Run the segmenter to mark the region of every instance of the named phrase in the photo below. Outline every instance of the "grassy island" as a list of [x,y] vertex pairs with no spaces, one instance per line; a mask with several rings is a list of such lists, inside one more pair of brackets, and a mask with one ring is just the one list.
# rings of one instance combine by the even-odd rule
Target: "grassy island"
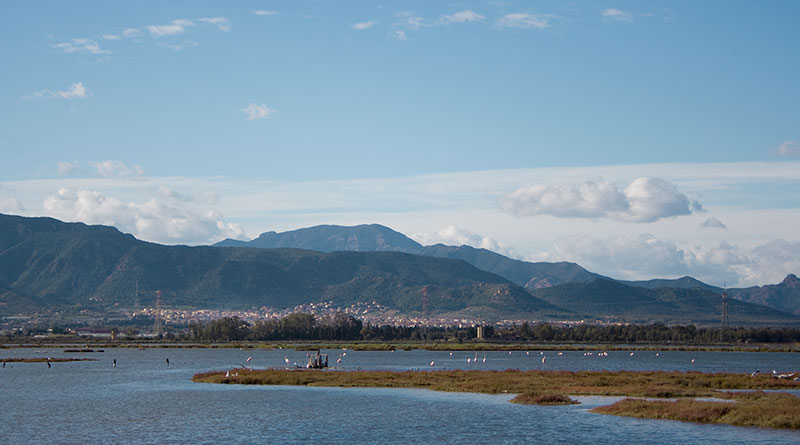
[[[788,428],[800,428],[800,399],[792,395],[757,392],[728,393],[724,390],[800,389],[800,382],[766,375],[751,376],[744,374],[684,372],[580,371],[480,371],[476,370],[430,371],[341,371],[287,370],[278,369],[254,370],[240,368],[231,370],[196,374],[192,381],[206,383],[348,387],[420,388],[440,391],[519,394],[512,402],[527,404],[568,404],[573,402],[567,395],[597,395],[648,398],[677,398],[682,400],[667,402],[633,399],[626,399],[608,407],[597,408],[594,412],[630,416],[708,422]],[[726,401],[693,401],[694,397],[716,397]]]

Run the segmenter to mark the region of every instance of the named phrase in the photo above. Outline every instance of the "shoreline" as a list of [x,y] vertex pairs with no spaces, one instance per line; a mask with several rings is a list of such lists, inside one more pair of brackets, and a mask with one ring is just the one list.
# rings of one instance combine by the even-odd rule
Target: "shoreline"
[[360,351],[424,350],[431,351],[529,351],[533,350],[550,351],[642,351],[646,352],[677,351],[722,352],[800,352],[800,344],[794,343],[785,344],[763,343],[742,345],[738,344],[699,345],[687,344],[639,343],[626,344],[614,343],[499,343],[482,342],[468,343],[431,342],[315,342],[311,341],[198,343],[114,341],[64,341],[62,342],[43,342],[1,343],[0,349],[23,348],[91,348],[97,349],[108,348],[165,349],[271,349],[275,350],[290,349],[301,351],[313,351],[321,349],[341,349],[345,348]]

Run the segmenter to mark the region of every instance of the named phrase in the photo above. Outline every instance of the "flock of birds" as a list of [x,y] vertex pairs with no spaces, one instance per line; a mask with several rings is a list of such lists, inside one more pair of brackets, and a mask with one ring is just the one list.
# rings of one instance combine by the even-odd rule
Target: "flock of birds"
[[[487,356],[485,351],[480,359],[478,352],[474,352],[474,356],[467,357],[466,361],[468,365],[476,365],[479,361],[483,364],[487,364]],[[800,376],[796,376],[797,372],[787,373],[780,373],[773,369],[771,375],[776,378],[783,379],[793,379],[795,381],[800,381]],[[581,354],[587,356],[608,357],[609,353],[605,351],[599,352],[586,351]],[[299,368],[297,362],[292,362],[286,354],[283,359],[285,367],[290,367]],[[343,348],[342,352],[338,356],[336,361],[338,367],[341,365],[344,358],[347,354],[347,348]],[[547,357],[544,351],[540,351],[541,363],[546,365]],[[226,372],[226,377],[233,377],[238,376],[238,371],[235,370]],[[751,377],[755,377],[763,373],[759,369],[750,374]],[[431,360],[429,367],[436,368],[436,360]],[[444,360],[447,362],[453,361],[453,352],[449,352],[449,360]],[[254,357],[248,356],[244,363],[249,364]],[[117,360],[113,358],[112,365],[113,369],[117,367]],[[45,361],[48,368],[51,368],[50,359]],[[697,359],[693,358],[690,361],[690,365],[694,365]],[[635,357],[635,352],[629,352],[628,357]],[[563,356],[564,352],[556,351],[557,356]],[[165,360],[167,366],[171,365],[168,357]],[[251,369],[242,363],[241,368],[246,369]],[[2,367],[6,368],[6,362],[3,360]],[[660,353],[656,352],[654,357],[659,357]],[[508,351],[508,356],[512,355],[513,351]],[[526,351],[524,355],[530,355],[530,351]]]

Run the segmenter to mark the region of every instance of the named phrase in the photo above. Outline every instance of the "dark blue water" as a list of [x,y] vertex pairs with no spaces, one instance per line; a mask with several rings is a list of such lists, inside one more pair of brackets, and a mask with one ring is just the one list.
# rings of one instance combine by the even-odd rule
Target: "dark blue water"
[[[579,397],[580,405],[547,407],[515,405],[507,402],[513,396],[451,393],[407,389],[267,387],[198,384],[190,381],[195,372],[227,369],[243,363],[256,368],[285,366],[284,359],[304,365],[307,353],[290,350],[178,349],[108,349],[103,353],[70,354],[60,350],[0,349],[0,357],[91,357],[100,361],[45,364],[10,363],[0,370],[0,443],[299,443],[465,443],[704,443],[800,443],[800,433],[791,431],[625,418],[588,413],[588,409],[617,400],[609,397]],[[568,351],[559,356],[554,352],[489,352],[484,364],[482,351],[474,364],[475,353],[414,351],[372,352],[329,350],[332,365],[343,352],[341,366],[347,369],[429,369],[433,368],[492,369],[605,369],[751,372],[756,369],[785,371],[800,368],[799,355],[787,353],[660,352],[610,352],[607,357]]]

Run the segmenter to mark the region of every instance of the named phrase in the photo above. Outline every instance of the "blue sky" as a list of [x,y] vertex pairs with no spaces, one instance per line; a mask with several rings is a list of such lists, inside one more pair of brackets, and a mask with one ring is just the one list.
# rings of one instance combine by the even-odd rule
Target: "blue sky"
[[595,271],[622,278],[692,275],[716,284],[763,284],[800,271],[798,226],[800,181],[800,56],[800,2],[629,1],[568,2],[294,1],[212,2],[5,2],[0,19],[0,57],[6,61],[0,93],[0,212],[114,225],[141,238],[164,243],[204,244],[229,236],[247,239],[267,230],[287,230],[322,223],[383,223],[425,242],[465,243],[494,249],[525,260],[573,260]]

